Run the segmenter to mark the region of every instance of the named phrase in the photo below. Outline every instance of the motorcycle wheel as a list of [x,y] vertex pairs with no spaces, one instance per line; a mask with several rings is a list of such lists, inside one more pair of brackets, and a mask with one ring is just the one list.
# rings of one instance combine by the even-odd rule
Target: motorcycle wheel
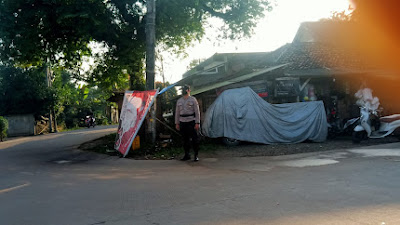
[[240,144],[240,141],[236,139],[228,138],[224,137],[222,140],[225,145],[230,146],[236,146]]
[[364,138],[366,133],[365,131],[354,131],[352,135],[352,139],[353,143],[357,144],[361,142]]
[[327,138],[330,139],[334,139],[338,136],[339,132],[335,129],[332,128],[328,128],[328,134]]
[[399,141],[400,139],[400,128],[397,128],[393,133],[398,139]]

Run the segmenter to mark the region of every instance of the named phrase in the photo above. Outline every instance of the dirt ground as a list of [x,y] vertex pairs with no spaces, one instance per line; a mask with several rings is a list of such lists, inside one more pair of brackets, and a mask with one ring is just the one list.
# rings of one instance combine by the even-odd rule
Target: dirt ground
[[[199,154],[201,158],[212,158],[235,157],[275,156],[310,152],[336,150],[344,149],[357,148],[357,147],[399,142],[399,138],[395,136],[391,136],[381,139],[370,139],[361,141],[359,144],[353,144],[350,136],[340,136],[333,139],[329,139],[322,143],[306,142],[295,144],[277,144],[271,145],[257,144],[244,142],[237,146],[229,147],[215,140],[210,143],[202,143]],[[134,154],[129,154],[127,158],[138,159],[175,159],[179,157],[184,153],[181,147],[176,147],[169,150],[165,149],[160,149],[159,152],[149,151],[141,149],[135,151]],[[79,149],[88,151],[92,151],[100,153],[113,155],[113,145],[115,136],[109,135],[102,138],[89,142],[87,142],[80,146]],[[140,154],[144,151],[147,151],[143,154]]]
[[358,147],[363,146],[367,146],[390,143],[396,142],[400,141],[397,137],[391,136],[381,139],[372,139],[364,140],[358,144],[353,144],[351,137],[345,136],[341,137],[337,137],[334,139],[329,139],[322,143],[306,142],[295,144],[284,144],[266,145],[250,143],[245,143],[238,146],[221,148],[210,155],[205,156],[224,157],[241,157],[264,156],[269,156],[284,155],[302,153],[309,152],[324,151],[344,149],[349,149]]

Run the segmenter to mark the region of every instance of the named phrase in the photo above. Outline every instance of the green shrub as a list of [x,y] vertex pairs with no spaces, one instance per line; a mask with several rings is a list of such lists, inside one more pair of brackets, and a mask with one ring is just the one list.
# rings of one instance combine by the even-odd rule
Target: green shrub
[[8,122],[4,117],[0,116],[0,141],[4,141],[3,140],[7,135],[8,126]]
[[96,124],[99,125],[109,125],[109,121],[108,121],[107,117],[103,116],[100,116],[95,118],[96,120]]

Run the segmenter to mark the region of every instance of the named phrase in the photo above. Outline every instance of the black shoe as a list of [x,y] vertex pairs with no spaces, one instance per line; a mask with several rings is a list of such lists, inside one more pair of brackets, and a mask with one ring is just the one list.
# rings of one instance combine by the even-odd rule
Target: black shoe
[[198,156],[197,158],[196,156],[194,159],[194,162],[198,162],[199,160]]
[[181,159],[179,160],[184,161],[190,160],[190,156],[185,156]]

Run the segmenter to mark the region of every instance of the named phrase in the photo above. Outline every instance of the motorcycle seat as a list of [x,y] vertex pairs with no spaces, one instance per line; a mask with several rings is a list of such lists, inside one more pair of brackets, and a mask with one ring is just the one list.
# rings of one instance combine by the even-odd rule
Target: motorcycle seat
[[397,120],[400,120],[400,114],[395,114],[393,115],[382,117],[380,119],[381,122],[389,123]]

